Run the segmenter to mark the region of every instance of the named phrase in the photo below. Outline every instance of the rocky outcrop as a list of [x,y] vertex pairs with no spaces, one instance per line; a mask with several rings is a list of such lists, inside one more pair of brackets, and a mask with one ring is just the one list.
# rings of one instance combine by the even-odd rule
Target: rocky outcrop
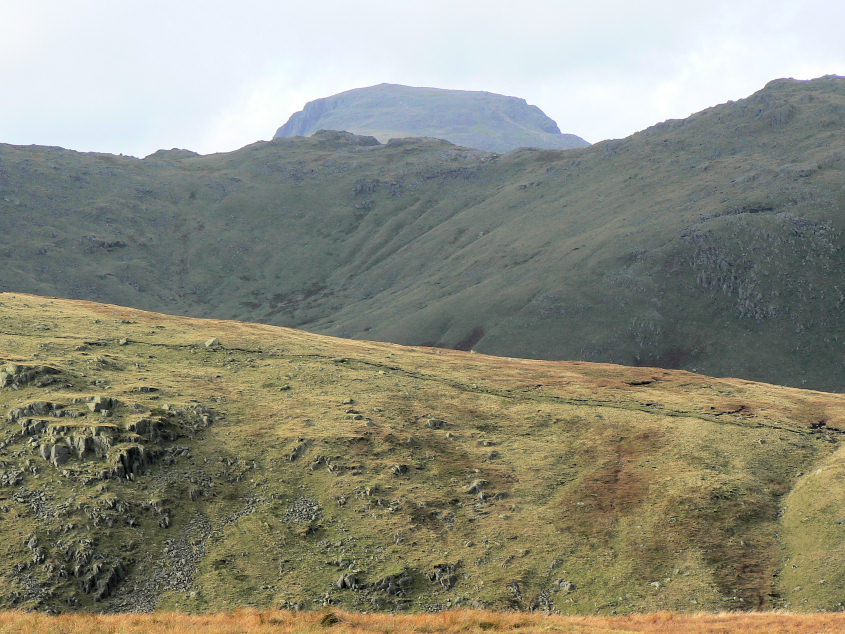
[[455,573],[457,568],[461,564],[447,564],[437,564],[429,575],[429,580],[440,585],[447,590],[451,589],[456,584],[458,579]]
[[[131,479],[166,453],[169,462],[180,456],[189,456],[189,448],[168,446],[170,443],[184,436],[191,436],[212,423],[212,411],[200,404],[183,407],[168,406],[144,416],[127,417],[121,402],[109,395],[76,398],[69,404],[46,401],[36,401],[11,409],[6,416],[8,421],[20,423],[20,437],[27,438],[39,457],[69,477],[86,481],[110,479]],[[77,419],[67,423],[56,419]]]
[[25,417],[29,417],[38,416],[42,417],[47,416],[61,416],[64,405],[46,401],[36,401],[19,408],[12,408],[7,415],[7,419],[11,422],[15,422]]
[[406,571],[401,573],[393,575],[389,575],[376,582],[373,586],[374,589],[382,591],[392,596],[400,596],[412,586],[413,582],[413,577],[410,572]]
[[58,380],[60,373],[58,369],[45,365],[28,366],[15,363],[7,363],[0,372],[0,388],[8,388],[19,389],[26,386],[43,387],[53,384]]
[[98,412],[111,411],[118,403],[116,400],[106,396],[94,396],[88,401],[87,406],[91,412]]

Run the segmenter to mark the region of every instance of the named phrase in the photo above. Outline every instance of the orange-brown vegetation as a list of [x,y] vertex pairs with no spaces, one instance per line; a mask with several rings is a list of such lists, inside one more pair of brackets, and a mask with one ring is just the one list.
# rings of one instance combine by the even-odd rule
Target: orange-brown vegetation
[[587,633],[598,632],[681,632],[685,634],[761,632],[791,634],[838,632],[845,630],[845,613],[798,614],[778,612],[681,615],[665,612],[614,617],[587,617],[465,610],[448,611],[432,614],[366,614],[341,611],[306,612],[239,610],[234,612],[206,615],[193,615],[170,613],[105,615],[101,614],[70,614],[58,616],[12,611],[0,613],[0,631],[25,634],[39,632],[94,634],[103,632],[140,633],[158,633],[205,632],[209,633],[362,632],[396,633],[401,632],[486,632],[495,631]]

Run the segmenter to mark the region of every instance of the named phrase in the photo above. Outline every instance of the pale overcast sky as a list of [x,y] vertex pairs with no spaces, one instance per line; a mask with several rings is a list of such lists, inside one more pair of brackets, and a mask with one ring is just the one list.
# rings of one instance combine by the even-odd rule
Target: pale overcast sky
[[668,118],[679,118],[709,106],[749,95],[773,78],[845,74],[845,4],[842,0],[658,1],[595,0],[588,2],[521,0],[336,1],[304,2],[241,0],[237,2],[160,0],[0,0],[0,142],[49,145],[143,156],[160,148],[183,147],[205,153],[231,150],[272,135],[306,101],[350,89],[385,82],[494,92],[523,97],[555,119],[562,131],[576,133],[591,142],[621,137]]

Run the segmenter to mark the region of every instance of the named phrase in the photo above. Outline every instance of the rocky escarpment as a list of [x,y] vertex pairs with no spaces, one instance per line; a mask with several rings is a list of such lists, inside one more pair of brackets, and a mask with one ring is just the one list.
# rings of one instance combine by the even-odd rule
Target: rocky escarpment
[[342,130],[375,137],[384,143],[392,137],[431,137],[444,139],[458,145],[490,151],[503,152],[522,147],[546,149],[567,149],[589,146],[587,142],[574,134],[561,134],[557,124],[537,107],[529,104],[523,99],[486,92],[421,88],[390,84],[356,89],[310,102],[300,111],[292,115],[286,124],[279,128],[273,138],[277,139],[298,136],[308,136],[321,129]]
[[[146,414],[129,413],[121,402],[111,397],[98,395],[89,397],[76,397],[71,401],[72,405],[46,401],[36,401],[10,410],[7,416],[8,421],[20,424],[20,436],[26,438],[28,444],[36,449],[39,456],[56,468],[62,468],[63,476],[88,484],[98,480],[117,478],[133,479],[136,474],[163,455],[182,454],[181,448],[164,445],[211,424],[210,410],[198,404],[188,408],[155,408]],[[15,440],[13,435],[8,442]]]

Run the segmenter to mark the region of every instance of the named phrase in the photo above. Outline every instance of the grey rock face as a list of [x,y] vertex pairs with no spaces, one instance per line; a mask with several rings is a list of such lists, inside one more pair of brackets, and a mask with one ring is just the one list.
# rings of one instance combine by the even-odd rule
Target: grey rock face
[[50,453],[50,461],[54,467],[58,467],[64,464],[68,461],[70,454],[69,448],[65,445],[56,444],[52,446]]

